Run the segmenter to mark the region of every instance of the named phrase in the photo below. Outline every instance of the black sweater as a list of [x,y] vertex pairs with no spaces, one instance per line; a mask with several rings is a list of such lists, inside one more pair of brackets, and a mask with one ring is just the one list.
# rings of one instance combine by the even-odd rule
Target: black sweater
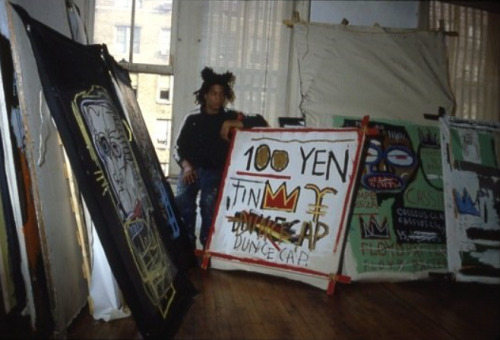
[[229,143],[220,137],[220,130],[225,120],[238,120],[242,121],[244,128],[248,128],[260,126],[269,126],[261,115],[249,116],[243,114],[235,111],[222,109],[218,114],[209,115],[200,108],[189,113],[185,118],[182,125],[175,145],[174,156],[180,166],[182,160],[186,160],[194,167],[200,167],[212,169],[223,170],[229,149]]

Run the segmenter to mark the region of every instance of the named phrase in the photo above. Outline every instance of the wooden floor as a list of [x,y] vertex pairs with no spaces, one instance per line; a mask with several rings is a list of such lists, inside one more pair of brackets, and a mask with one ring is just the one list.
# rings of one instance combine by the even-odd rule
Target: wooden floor
[[[191,274],[192,281],[200,291],[176,335],[176,339],[375,339],[489,339],[500,339],[500,286],[471,283],[461,283],[446,281],[416,281],[401,283],[365,283],[337,284],[334,295],[327,296],[326,292],[299,282],[254,273],[235,271],[223,271],[210,269],[206,270],[199,269]],[[68,329],[67,339],[142,339],[132,317],[108,322],[94,321],[85,308]]]
[[[365,283],[337,284],[334,294],[329,296],[324,291],[302,283],[260,274],[237,271],[222,271],[210,268],[206,270],[198,269],[191,273],[191,279],[200,292],[184,319],[174,339],[369,339],[429,339],[500,340],[500,286],[474,283],[461,283],[439,280],[396,283]],[[143,339],[132,317],[107,322],[94,320],[86,307],[67,329],[67,339]],[[8,325],[0,328],[0,339],[16,338],[20,339],[37,338],[29,334],[27,324],[7,319]]]

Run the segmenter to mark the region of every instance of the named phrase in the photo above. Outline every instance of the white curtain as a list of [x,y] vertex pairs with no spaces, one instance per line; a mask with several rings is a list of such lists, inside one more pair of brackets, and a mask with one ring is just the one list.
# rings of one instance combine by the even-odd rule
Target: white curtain
[[234,73],[236,77],[235,89],[236,99],[234,103],[234,108],[249,114],[259,113],[265,117],[271,125],[277,126],[277,117],[289,115],[285,113],[291,30],[283,24],[283,20],[292,18],[294,1],[205,1],[205,14],[202,29],[202,44],[198,67],[200,71],[205,66],[210,66],[217,72],[224,72],[228,70]]
[[456,101],[456,108],[454,115],[458,117],[486,121],[500,121],[500,15],[478,9],[450,4],[439,1],[432,1],[430,5],[429,20],[430,29],[437,29],[441,28],[449,32],[455,32],[459,35],[448,35],[446,43],[448,52],[450,75],[450,85],[454,93]]

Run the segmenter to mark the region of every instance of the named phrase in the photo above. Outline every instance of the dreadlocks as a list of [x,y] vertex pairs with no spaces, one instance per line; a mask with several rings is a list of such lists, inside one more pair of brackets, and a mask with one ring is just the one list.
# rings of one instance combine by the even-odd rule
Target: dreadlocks
[[228,72],[220,74],[215,73],[211,67],[205,67],[201,72],[201,76],[203,80],[202,86],[198,90],[193,93],[195,96],[195,103],[205,107],[206,102],[205,100],[205,96],[209,91],[212,85],[220,85],[224,88],[224,92],[226,101],[231,103],[235,100],[235,95],[233,90],[233,86],[236,78],[235,78],[234,74],[228,71]]

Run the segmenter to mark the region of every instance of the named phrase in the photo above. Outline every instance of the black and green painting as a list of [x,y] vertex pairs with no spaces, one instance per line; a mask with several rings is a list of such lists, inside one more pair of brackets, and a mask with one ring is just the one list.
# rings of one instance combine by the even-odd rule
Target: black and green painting
[[[445,271],[447,266],[445,217],[444,212],[443,185],[439,127],[419,125],[402,121],[370,121],[368,126],[378,133],[367,138],[354,201],[351,212],[343,271],[354,279],[416,279],[426,276],[433,271]],[[350,118],[334,117],[334,126],[360,126],[360,120]]]

